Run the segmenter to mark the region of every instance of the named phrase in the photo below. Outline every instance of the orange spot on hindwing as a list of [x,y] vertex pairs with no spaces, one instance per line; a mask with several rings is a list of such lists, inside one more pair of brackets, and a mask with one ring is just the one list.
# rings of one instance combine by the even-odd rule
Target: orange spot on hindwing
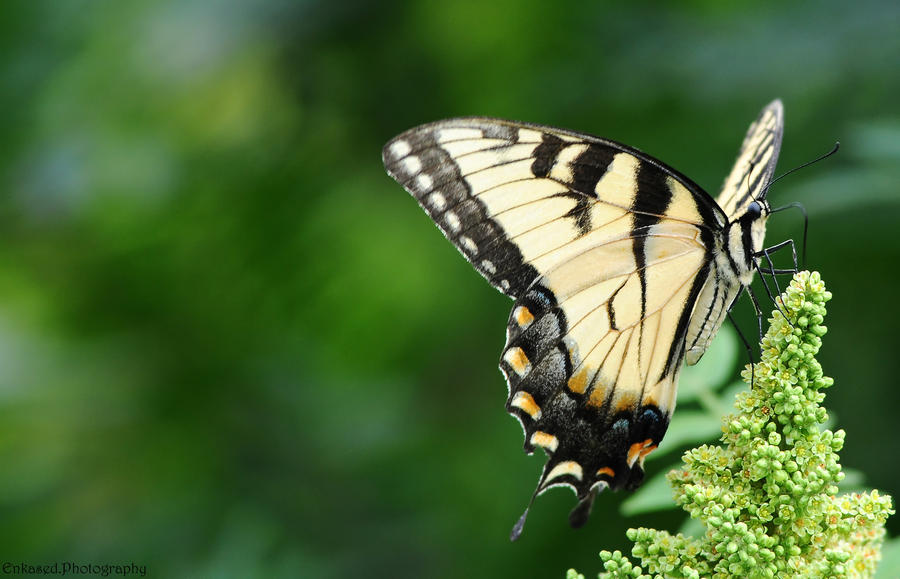
[[601,409],[607,402],[608,393],[607,388],[602,385],[599,380],[596,380],[587,402],[588,406],[593,406]]
[[514,311],[514,318],[519,327],[524,330],[534,321],[534,316],[527,307],[523,306],[518,306]]
[[541,416],[541,410],[540,408],[529,393],[522,391],[517,391],[510,402],[511,406],[521,409],[533,419],[538,420]]
[[552,453],[557,449],[559,443],[557,437],[544,431],[535,431],[532,435],[530,440],[531,444],[541,447]]
[[640,452],[638,460],[638,464],[643,467],[644,460],[646,457],[648,455],[657,448],[657,445],[651,445],[643,448]]
[[637,460],[640,459],[642,464],[645,457],[657,447],[653,444],[651,439],[647,439],[642,442],[636,442],[630,446],[627,456],[627,464],[632,468]]
[[584,394],[587,387],[587,368],[583,368],[572,374],[568,381],[568,388],[573,392],[579,394]]
[[524,377],[531,369],[531,364],[521,347],[512,347],[507,350],[504,355],[503,358],[509,365],[520,377]]
[[596,473],[597,477],[606,475],[610,477],[610,479],[614,479],[615,475],[615,471],[610,467],[606,466],[608,467],[603,467],[599,469]]

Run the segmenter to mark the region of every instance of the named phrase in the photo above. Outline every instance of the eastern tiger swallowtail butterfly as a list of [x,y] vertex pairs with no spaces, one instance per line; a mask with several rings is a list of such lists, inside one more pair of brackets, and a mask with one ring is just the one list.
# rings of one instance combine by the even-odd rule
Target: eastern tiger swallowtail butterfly
[[[556,128],[489,118],[459,118],[420,125],[392,139],[383,149],[383,161],[389,175],[409,191],[451,242],[493,286],[516,301],[509,318],[500,367],[510,387],[506,409],[522,423],[527,453],[540,446],[548,456],[533,497],[551,487],[569,486],[580,500],[569,518],[573,527],[585,523],[596,495],[605,488],[634,490],[644,480],[643,462],[662,440],[673,411],[682,360],[691,366],[700,359],[740,292],[751,283],[770,210],[765,198],[775,167],[783,133],[783,106],[778,99],[764,108],[745,136],[735,164],[716,200],[684,175],[636,149],[609,140]],[[524,513],[511,534],[517,539],[526,518]]]

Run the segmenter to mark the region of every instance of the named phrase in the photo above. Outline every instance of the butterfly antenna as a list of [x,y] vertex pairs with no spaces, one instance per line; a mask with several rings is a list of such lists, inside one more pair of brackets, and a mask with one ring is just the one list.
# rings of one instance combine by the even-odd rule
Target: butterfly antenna
[[789,170],[771,181],[766,187],[761,197],[765,197],[765,195],[768,191],[776,182],[789,175],[801,169],[805,168],[829,157],[838,152],[840,145],[839,141],[836,141],[832,149],[828,152],[814,159],[799,166]]
[[[804,217],[804,227],[802,249],[802,258],[801,263],[803,268],[806,269],[807,257],[808,215],[803,205],[797,202],[794,202],[778,208],[770,210],[770,213],[775,213],[790,208],[796,208],[800,210]],[[764,197],[768,191],[776,182],[793,173],[825,159],[838,152],[840,146],[840,142],[836,142],[830,151],[812,160],[790,170],[777,177],[770,182],[761,196]]]
[[[748,194],[751,190],[750,177],[756,164],[753,160],[748,162],[749,166],[745,177]],[[763,191],[758,199],[754,198],[754,200],[758,201],[761,199],[765,199],[766,190]]]

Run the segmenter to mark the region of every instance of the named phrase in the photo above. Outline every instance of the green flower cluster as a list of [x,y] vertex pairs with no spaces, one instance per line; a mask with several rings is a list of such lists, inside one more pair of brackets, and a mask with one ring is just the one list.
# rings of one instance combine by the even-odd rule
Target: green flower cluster
[[[662,577],[868,577],[875,573],[885,532],[883,524],[893,511],[890,497],[873,492],[839,496],[837,484],[843,477],[837,453],[843,447],[844,433],[821,428],[828,415],[820,405],[831,382],[815,359],[827,328],[822,326],[826,303],[830,298],[818,273],[799,272],[780,299],[762,343],[761,361],[743,372],[744,380],[753,386],[736,397],[735,413],[724,418],[721,446],[703,445],[684,454],[684,467],[668,474],[678,504],[707,527],[703,536],[692,537],[646,528],[630,529],[626,536],[635,543],[631,554],[642,563],[636,566],[619,552],[600,552],[606,572],[601,577],[615,578]],[[570,569],[570,578],[580,576]]]

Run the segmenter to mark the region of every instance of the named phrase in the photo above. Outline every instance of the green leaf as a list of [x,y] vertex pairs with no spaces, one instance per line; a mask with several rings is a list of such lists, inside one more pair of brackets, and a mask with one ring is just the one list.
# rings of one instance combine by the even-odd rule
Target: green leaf
[[721,434],[721,420],[719,416],[707,410],[683,410],[675,413],[658,452],[664,454],[688,444],[694,445],[710,441]]
[[883,544],[881,552],[882,558],[879,564],[875,575],[875,579],[894,579],[900,576],[900,538],[895,537],[887,541]]
[[864,492],[872,489],[865,484],[865,476],[863,472],[859,470],[850,468],[842,468],[845,478],[838,484],[839,488],[842,493],[851,492]]
[[672,496],[672,490],[666,478],[667,469],[654,476],[644,483],[638,492],[632,495],[621,504],[620,512],[627,516],[631,516],[644,513],[665,510],[669,510],[677,508]]
[[706,526],[701,520],[689,517],[686,517],[678,532],[687,537],[691,537],[695,538],[702,537],[706,531]]
[[734,329],[730,326],[722,326],[699,363],[693,366],[686,366],[682,371],[678,395],[678,402],[683,403],[696,399],[704,392],[711,392],[716,390],[732,376],[738,352],[738,342]]

